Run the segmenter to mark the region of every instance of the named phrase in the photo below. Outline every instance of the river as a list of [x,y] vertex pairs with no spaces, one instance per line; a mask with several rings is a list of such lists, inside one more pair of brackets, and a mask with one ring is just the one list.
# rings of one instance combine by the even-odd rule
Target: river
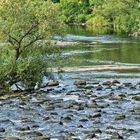
[[[29,94],[28,92],[23,94],[18,94],[13,97],[7,98],[7,95],[0,98],[0,140],[6,139],[7,140],[48,140],[117,140],[121,139],[132,140],[139,140],[140,136],[140,73],[139,69],[140,65],[140,46],[139,39],[130,38],[125,36],[111,35],[99,35],[85,28],[77,27],[69,27],[66,34],[62,37],[64,41],[72,41],[80,42],[80,45],[68,46],[63,47],[62,54],[56,59],[60,59],[63,63],[63,67],[71,68],[74,67],[78,70],[74,71],[70,71],[59,74],[55,74],[55,78],[59,80],[60,84],[59,86],[51,87],[45,87],[39,90]],[[109,65],[114,66],[127,66],[127,69],[101,69],[101,68]],[[86,81],[86,85],[74,85],[75,80],[82,80]],[[93,67],[96,69],[85,71],[86,65],[89,69]],[[44,82],[48,80],[44,76]],[[100,68],[99,72],[96,67]],[[56,39],[60,39],[59,35]],[[137,69],[133,68],[137,65]],[[81,71],[77,69],[84,69]]]

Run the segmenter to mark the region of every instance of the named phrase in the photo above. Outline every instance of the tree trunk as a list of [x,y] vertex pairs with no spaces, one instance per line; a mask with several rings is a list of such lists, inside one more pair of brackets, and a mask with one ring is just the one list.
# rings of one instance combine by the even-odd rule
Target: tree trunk
[[16,52],[15,57],[17,61],[20,56],[20,51],[18,47],[16,50]]

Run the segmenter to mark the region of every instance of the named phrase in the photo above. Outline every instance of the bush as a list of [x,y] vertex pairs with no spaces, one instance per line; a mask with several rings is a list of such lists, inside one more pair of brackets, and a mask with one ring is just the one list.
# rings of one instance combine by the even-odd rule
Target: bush
[[87,23],[88,24],[96,26],[101,27],[108,25],[108,23],[106,19],[102,16],[98,15],[98,16],[93,17],[88,20]]

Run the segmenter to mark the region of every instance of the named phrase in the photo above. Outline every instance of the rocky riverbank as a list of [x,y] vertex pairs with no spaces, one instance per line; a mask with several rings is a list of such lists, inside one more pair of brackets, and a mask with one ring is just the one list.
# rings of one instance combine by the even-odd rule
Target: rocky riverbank
[[55,87],[43,88],[37,92],[29,94],[24,94],[18,95],[14,97],[6,99],[0,99],[0,140],[6,140],[89,140],[93,139],[100,140],[115,140],[122,139],[133,140],[138,140],[140,136],[140,92],[140,83],[132,82],[124,82],[117,80],[107,80],[99,81],[89,79],[91,80],[84,81],[86,80],[77,80],[70,84],[61,86],[61,84]]

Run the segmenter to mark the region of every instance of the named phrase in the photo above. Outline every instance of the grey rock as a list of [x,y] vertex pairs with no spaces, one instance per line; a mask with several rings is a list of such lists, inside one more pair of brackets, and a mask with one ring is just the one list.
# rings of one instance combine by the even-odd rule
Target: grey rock
[[48,83],[48,86],[58,86],[59,85],[59,81],[52,81]]
[[117,80],[113,80],[112,83],[113,84],[119,84],[121,83]]
[[119,115],[114,119],[117,120],[122,120],[126,118],[127,117],[123,114]]
[[24,135],[22,136],[27,135],[28,135],[37,136],[35,137],[39,136],[43,136],[43,134],[41,132],[37,131],[21,131],[23,132],[18,132],[19,135]]
[[8,136],[10,137],[7,137],[3,140],[21,140],[21,138],[13,136]]
[[137,101],[140,101],[140,95],[138,95],[134,97],[131,98]]
[[106,81],[101,84],[107,86],[112,85],[112,82],[110,81]]
[[5,129],[4,128],[0,128],[0,133],[3,132],[5,132]]
[[86,81],[84,80],[76,80],[74,83],[74,85],[78,85],[76,86],[82,85],[86,85]]
[[24,126],[26,127],[21,127],[17,130],[21,131],[25,131],[30,130],[30,127],[28,126]]

